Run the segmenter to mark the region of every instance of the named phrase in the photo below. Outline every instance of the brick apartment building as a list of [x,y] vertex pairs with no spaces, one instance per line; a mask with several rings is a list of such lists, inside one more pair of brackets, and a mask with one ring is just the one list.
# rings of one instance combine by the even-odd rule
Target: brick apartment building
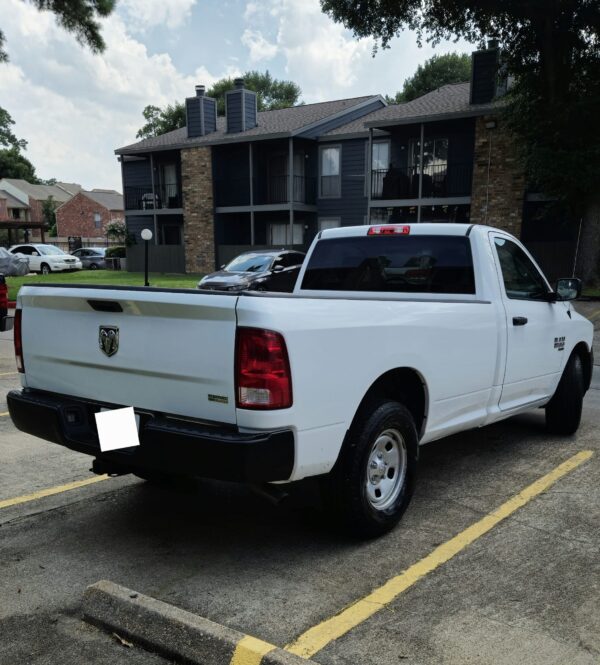
[[238,79],[235,89],[226,94],[226,118],[217,117],[215,100],[205,96],[203,86],[197,86],[196,96],[186,99],[187,127],[115,150],[122,167],[126,223],[130,232],[137,235],[145,226],[154,230],[153,262],[159,268],[163,251],[178,271],[208,272],[247,248],[291,246],[306,249],[319,230],[336,226],[386,222],[465,222],[489,224],[509,231],[524,241],[550,275],[570,274],[576,242],[576,226],[542,214],[548,203],[542,193],[531,190],[518,163],[513,142],[502,121],[501,106],[506,83],[498,79],[498,50],[493,48],[473,53],[472,81],[443,87],[405,104],[388,105],[379,94],[257,113],[256,95]]
[[63,237],[71,236],[93,238],[104,237],[106,225],[111,221],[124,219],[123,195],[114,190],[94,189],[90,191],[82,190],[56,209],[57,232],[58,236]]

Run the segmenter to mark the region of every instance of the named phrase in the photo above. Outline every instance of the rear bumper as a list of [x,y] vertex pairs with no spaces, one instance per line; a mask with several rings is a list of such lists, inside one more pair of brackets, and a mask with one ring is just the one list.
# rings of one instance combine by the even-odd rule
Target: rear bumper
[[152,471],[241,482],[262,482],[288,480],[292,472],[294,463],[294,436],[292,430],[281,430],[256,434],[243,434],[232,428],[206,425],[148,412],[140,411],[140,446],[102,453],[100,449],[94,415],[102,408],[117,408],[121,407],[65,396],[26,389],[7,393],[7,401],[10,414],[16,427],[21,431],[79,452],[95,456],[101,463],[99,467],[122,473],[141,471]]

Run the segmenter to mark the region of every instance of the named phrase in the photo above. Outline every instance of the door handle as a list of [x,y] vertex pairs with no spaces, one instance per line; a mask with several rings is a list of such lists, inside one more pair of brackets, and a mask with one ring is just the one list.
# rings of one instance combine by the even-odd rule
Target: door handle
[[527,324],[528,320],[526,317],[520,316],[515,316],[517,317],[513,317],[513,325],[516,326],[522,326],[526,324]]

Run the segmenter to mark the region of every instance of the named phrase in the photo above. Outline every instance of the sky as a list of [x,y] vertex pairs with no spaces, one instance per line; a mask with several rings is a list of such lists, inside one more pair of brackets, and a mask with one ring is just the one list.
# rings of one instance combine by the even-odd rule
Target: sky
[[14,134],[30,142],[25,155],[34,163],[39,177],[79,183],[86,188],[111,188],[121,190],[120,168],[113,150],[135,141],[136,132],[144,123],[142,111],[147,104],[162,106],[194,95],[195,84],[210,85],[223,76],[238,75],[250,69],[267,70],[276,78],[292,79],[302,90],[301,100],[307,103],[372,94],[394,94],[417,67],[435,53],[468,52],[474,49],[465,42],[443,42],[434,48],[426,44],[419,48],[414,34],[406,31],[393,40],[390,49],[373,53],[374,41],[369,38],[360,40],[322,13],[317,0],[118,0],[116,11],[101,23],[107,48],[100,56],[93,54],[57,25],[52,13],[40,12],[21,0],[3,0],[2,24],[10,61],[0,65],[0,103],[15,119]]

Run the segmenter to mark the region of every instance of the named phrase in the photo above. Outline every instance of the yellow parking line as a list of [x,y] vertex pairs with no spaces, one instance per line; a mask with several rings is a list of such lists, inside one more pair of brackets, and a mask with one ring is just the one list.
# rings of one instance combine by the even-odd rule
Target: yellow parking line
[[0,417],[5,417],[9,415],[9,412],[2,412],[1,414],[0,412]]
[[13,372],[8,372],[0,373],[0,376],[7,376],[16,375],[19,373],[15,371]]
[[229,665],[260,665],[263,656],[277,648],[275,646],[251,636],[245,635],[237,644]]
[[405,591],[425,576],[455,556],[494,527],[549,488],[561,478],[581,465],[592,457],[593,451],[582,451],[573,456],[546,475],[540,478],[496,509],[448,541],[439,546],[428,555],[397,576],[389,580],[385,584],[336,615],[309,629],[284,648],[288,651],[304,658],[309,658],[333,641],[340,637],[385,607]]
[[54,487],[43,489],[33,493],[12,498],[0,501],[0,509],[9,507],[29,502],[45,497],[50,496],[100,482],[108,479],[109,475],[101,475],[77,481]]

